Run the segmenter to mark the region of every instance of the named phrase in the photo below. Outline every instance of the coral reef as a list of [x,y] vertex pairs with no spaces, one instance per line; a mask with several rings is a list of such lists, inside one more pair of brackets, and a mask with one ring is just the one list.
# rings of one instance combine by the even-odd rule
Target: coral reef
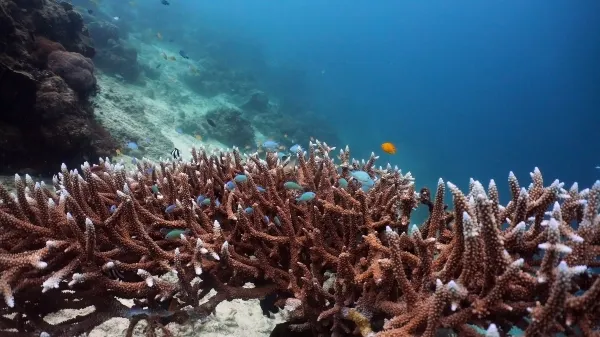
[[92,107],[86,97],[94,90],[95,82],[92,63],[88,60],[95,53],[80,14],[74,11],[69,3],[37,0],[26,1],[0,0],[0,43],[3,47],[0,53],[0,104],[2,111],[0,119],[0,159],[3,164],[0,169],[4,173],[23,169],[32,172],[50,174],[63,160],[73,166],[87,156],[107,156],[115,147],[114,139],[94,120]]
[[82,95],[89,93],[96,87],[96,79],[93,73],[94,69],[94,65],[91,60],[78,53],[57,50],[48,55],[47,60],[48,68],[53,72],[65,80],[65,81],[73,90]]
[[[482,328],[491,336],[505,336],[510,329],[521,327],[527,336],[548,336],[560,331],[568,335],[596,336],[600,327],[600,277],[597,270],[600,252],[599,220],[600,182],[580,191],[576,183],[568,192],[558,180],[546,186],[538,169],[531,172],[532,184],[526,190],[511,172],[508,179],[512,199],[503,207],[494,180],[486,190],[479,181],[472,180],[467,194],[440,179],[434,196],[425,189],[416,194],[413,177],[389,166],[376,168],[374,154],[366,161],[351,160],[349,149],[340,150],[339,161],[332,159],[333,148],[319,142],[310,144],[308,152],[298,151],[296,165],[269,153],[264,161],[255,154],[245,155],[238,152],[193,150],[191,161],[153,163],[139,160],[136,170],[127,172],[122,165],[103,160],[97,165],[82,164],[81,171],[63,168],[55,178],[53,188],[16,175],[14,196],[0,186],[0,271],[0,288],[5,302],[0,307],[2,335],[10,336],[76,336],[112,317],[130,318],[129,336],[141,319],[149,322],[148,336],[161,329],[168,336],[168,323],[207,319],[218,303],[229,299],[270,298],[287,313],[287,329],[317,336],[431,336],[443,330],[463,336],[477,336]],[[62,323],[48,324],[43,317],[63,309],[91,307],[93,311]],[[431,213],[421,226],[411,225],[411,211],[423,203]],[[449,191],[454,204],[446,209],[444,198]],[[290,181],[296,182],[303,190],[285,189]],[[115,298],[135,300],[130,309]],[[213,289],[217,294],[205,302],[200,299]],[[174,271],[177,279],[169,280],[159,276]],[[255,287],[243,287],[250,281]]]
[[[82,15],[75,10],[72,5],[66,2],[57,2],[42,0],[20,1],[15,1],[3,0],[7,8],[11,10],[11,15],[17,22],[21,23],[36,35],[45,37],[51,40],[60,43],[69,51],[79,53],[88,58],[93,58],[95,54],[95,50],[91,41],[87,28],[84,24]],[[12,6],[18,6],[19,15],[12,10],[16,8]]]

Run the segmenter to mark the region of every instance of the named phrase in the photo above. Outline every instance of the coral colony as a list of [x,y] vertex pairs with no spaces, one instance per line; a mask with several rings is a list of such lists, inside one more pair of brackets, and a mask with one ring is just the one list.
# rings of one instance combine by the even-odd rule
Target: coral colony
[[[168,337],[167,323],[207,319],[221,301],[273,297],[276,306],[284,309],[291,331],[306,331],[313,336],[434,336],[442,332],[468,336],[506,336],[511,329],[529,336],[550,336],[559,331],[569,336],[598,336],[600,325],[600,278],[597,271],[600,254],[599,182],[581,191],[575,183],[567,192],[558,180],[544,186],[541,172],[535,168],[529,188],[523,188],[512,173],[508,178],[512,198],[506,206],[500,205],[497,186],[492,180],[487,188],[474,179],[466,193],[440,179],[433,198],[426,188],[416,194],[413,177],[394,168],[376,168],[374,154],[367,162],[351,160],[347,147],[335,162],[326,143],[310,143],[307,153],[298,148],[296,164],[279,160],[274,152],[262,160],[255,154],[245,156],[236,150],[220,152],[192,151],[192,159],[157,163],[140,159],[135,170],[127,171],[122,164],[101,160],[98,165],[83,164],[80,170],[63,168],[54,180],[54,188],[16,175],[16,195],[0,187],[0,287],[3,297],[0,324],[1,336],[77,336],[114,317],[130,318],[129,337],[140,320],[148,321],[148,336],[161,329]],[[64,309],[78,309],[93,306],[93,311],[54,325],[43,318]],[[410,212],[421,204],[429,206],[429,217],[423,224],[413,225]],[[442,201],[447,193],[452,195],[453,204],[447,208]],[[285,182],[296,182],[302,190],[284,188]],[[117,298],[133,300],[133,308],[122,304]],[[217,293],[206,302],[199,301],[212,290]],[[169,281],[165,274],[177,275]]]

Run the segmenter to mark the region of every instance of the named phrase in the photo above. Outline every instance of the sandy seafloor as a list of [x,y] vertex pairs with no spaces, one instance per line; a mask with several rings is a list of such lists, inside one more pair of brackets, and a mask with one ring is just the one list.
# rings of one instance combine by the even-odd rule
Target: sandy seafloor
[[[209,316],[206,320],[191,322],[182,325],[175,323],[170,323],[165,327],[176,337],[204,336],[209,337],[228,336],[261,337],[269,336],[275,325],[284,321],[282,313],[272,314],[270,319],[263,315],[258,299],[245,301],[237,299],[232,301],[224,301],[218,305],[214,314]],[[96,327],[88,334],[83,334],[77,337],[123,337],[129,325],[129,320],[125,318],[113,318]],[[83,309],[81,310],[70,310],[51,315],[45,319],[51,323],[57,323],[73,317],[81,312],[86,313],[92,309]],[[136,325],[133,335],[135,337],[146,337],[145,329],[147,325],[145,321],[141,321]],[[158,337],[165,336],[160,329],[156,331]],[[132,305],[130,300],[121,300],[125,305]],[[207,297],[214,295],[213,291]]]
[[[179,337],[204,336],[208,337],[227,336],[262,337],[269,336],[275,325],[284,321],[282,313],[274,314],[269,318],[263,315],[258,300],[249,300],[245,301],[236,299],[232,301],[224,301],[218,305],[214,314],[209,316],[206,320],[193,322],[182,325],[175,323],[171,323],[166,326],[173,335]],[[96,327],[88,334],[83,334],[78,337],[123,337],[129,325],[129,320],[125,318],[113,318]],[[81,310],[69,310],[47,316],[46,320],[55,324],[75,316],[79,313],[87,313],[93,309],[83,309]],[[140,321],[136,326],[133,336],[138,337],[146,337],[145,329],[147,325],[145,321]],[[157,330],[157,336],[164,336],[163,331]],[[130,301],[124,300],[121,302],[131,305]],[[207,296],[213,296],[213,292]]]

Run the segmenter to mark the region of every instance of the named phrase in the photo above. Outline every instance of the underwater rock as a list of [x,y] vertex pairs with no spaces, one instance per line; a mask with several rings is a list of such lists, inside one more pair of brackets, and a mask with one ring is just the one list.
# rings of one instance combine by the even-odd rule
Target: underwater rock
[[[209,111],[203,116],[199,118],[197,115],[191,114],[185,115],[184,119],[180,120],[179,125],[183,132],[192,135],[199,134],[205,137],[214,139],[228,146],[236,146],[243,147],[247,145],[252,145],[256,144],[254,130],[249,121],[243,117],[242,112],[234,108],[226,107],[221,107]],[[214,126],[208,123],[210,119]]]
[[127,45],[122,41],[116,41],[112,40],[113,46],[109,48],[98,48],[97,54],[94,61],[98,68],[109,74],[116,75],[120,75],[125,80],[129,82],[135,82],[139,77],[141,69],[137,61],[138,53],[136,49]]
[[48,57],[52,52],[57,51],[66,51],[66,49],[59,43],[48,39],[42,36],[40,36],[35,38],[34,48],[31,54],[35,61],[37,66],[42,69],[46,68],[48,61]]
[[257,112],[264,112],[268,111],[269,105],[269,99],[265,92],[254,92],[251,96],[246,103],[241,106],[240,109],[247,110]]
[[139,77],[141,71],[141,67],[138,63],[138,53],[136,49],[130,46],[124,41],[120,39],[120,28],[112,23],[104,21],[96,21],[89,24],[89,30],[92,38],[97,47],[96,54],[94,58],[94,62],[98,68],[112,75],[119,75],[125,80],[129,82],[135,82]]
[[311,330],[298,331],[290,328],[293,323],[289,322],[283,322],[277,324],[268,337],[310,337],[314,335]]
[[97,48],[103,48],[110,47],[109,40],[119,41],[119,28],[115,25],[109,22],[103,21],[95,21],[88,24],[88,28],[90,35],[94,42]]
[[78,53],[63,51],[53,51],[48,57],[48,68],[65,80],[68,85],[75,91],[81,95],[87,95],[95,89],[96,83],[96,79],[94,75],[94,65],[91,59],[85,57]]
[[200,95],[207,97],[213,97],[220,94],[232,94],[245,96],[257,87],[253,77],[246,73],[225,68],[223,65],[211,60],[203,60],[202,69],[197,72],[188,72],[180,76],[181,81],[188,86],[191,90]]
[[255,139],[254,130],[248,120],[243,117],[241,111],[231,108],[223,107],[209,111],[206,115],[206,118],[212,120],[217,125],[214,127],[210,126],[207,121],[207,135],[228,146],[237,146],[241,147],[255,144]]
[[[32,172],[43,174],[53,172],[64,162],[68,165],[78,165],[83,158],[109,155],[117,147],[115,141],[94,119],[92,106],[85,95],[78,94],[92,89],[94,82],[92,63],[85,57],[92,57],[95,53],[80,15],[69,6],[50,1],[34,0],[0,0],[2,8],[0,12],[0,64],[0,104],[2,111],[0,119],[0,173],[11,173],[26,168]],[[52,67],[48,67],[48,59],[52,53],[58,53],[52,57]],[[75,67],[75,73],[62,72],[69,67]],[[50,68],[64,77],[59,77]]]
[[[24,16],[22,17],[26,23],[31,24],[35,27],[34,31],[36,35],[44,36],[50,40],[58,42],[64,46],[68,51],[80,53],[86,57],[92,58],[95,54],[95,50],[89,39],[89,33],[87,28],[84,24],[81,14],[73,10],[72,6],[68,4],[57,3],[50,1],[44,1],[42,5],[36,4],[36,10],[30,12],[30,16]],[[26,9],[32,9],[25,6],[22,2],[18,2],[19,8]]]

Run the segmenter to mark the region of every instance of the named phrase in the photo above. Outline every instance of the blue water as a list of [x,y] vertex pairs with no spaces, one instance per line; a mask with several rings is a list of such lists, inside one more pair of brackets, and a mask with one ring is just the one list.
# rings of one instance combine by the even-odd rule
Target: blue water
[[[142,5],[147,14],[137,19],[155,25],[176,26],[184,33],[190,30],[202,31],[204,36],[226,36],[233,42],[222,54],[231,64],[254,68],[267,91],[312,111],[327,120],[335,129],[344,143],[350,145],[355,157],[362,158],[374,151],[382,155],[382,163],[389,162],[414,173],[418,185],[434,186],[439,176],[465,189],[471,176],[486,183],[492,177],[500,184],[503,202],[508,198],[505,182],[509,171],[513,170],[524,186],[529,184],[529,172],[538,165],[548,182],[558,178],[569,186],[574,180],[587,187],[599,177],[600,149],[597,134],[600,116],[600,1],[586,1],[373,1],[298,1],[191,1],[179,0],[166,7],[155,1]],[[396,156],[381,154],[380,143],[394,142],[399,150]]]

